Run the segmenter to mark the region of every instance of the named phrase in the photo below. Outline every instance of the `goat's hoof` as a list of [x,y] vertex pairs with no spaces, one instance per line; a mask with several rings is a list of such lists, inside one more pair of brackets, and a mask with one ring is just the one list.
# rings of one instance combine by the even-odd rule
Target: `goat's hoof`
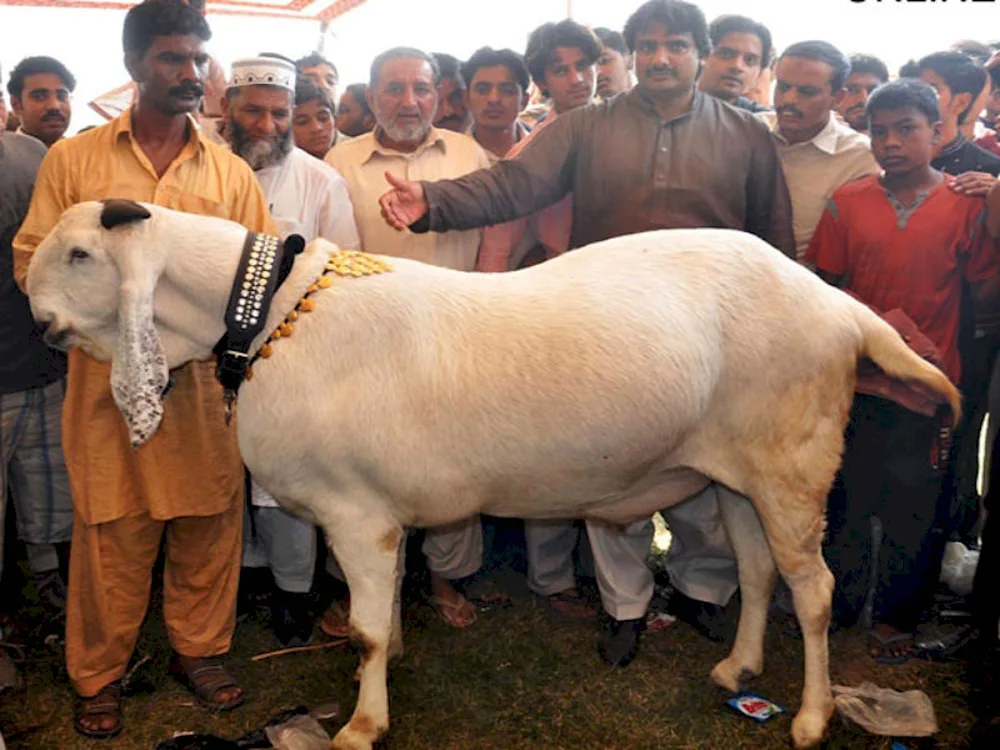
[[800,710],[792,722],[792,741],[796,750],[802,750],[813,747],[821,742],[825,734],[828,721],[833,709],[832,700],[829,711],[812,711]]
[[746,683],[758,676],[762,670],[753,668],[737,663],[730,657],[718,663],[711,673],[711,679],[718,686],[732,693],[737,693],[744,689]]
[[379,727],[371,717],[363,714],[355,714],[347,725],[343,727],[331,741],[330,750],[372,750],[373,743],[387,731],[387,726]]

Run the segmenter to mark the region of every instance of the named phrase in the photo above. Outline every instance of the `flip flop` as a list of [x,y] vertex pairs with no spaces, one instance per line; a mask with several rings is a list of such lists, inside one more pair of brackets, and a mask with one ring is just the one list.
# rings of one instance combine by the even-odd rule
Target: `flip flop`
[[[914,633],[899,632],[886,636],[873,629],[869,634],[869,652],[878,663],[888,665],[899,665],[905,663],[915,656]],[[909,650],[901,654],[893,654],[892,651],[899,650],[900,646],[909,642]]]
[[[454,628],[459,629],[465,628],[474,624],[478,618],[475,606],[469,601],[463,597],[461,601],[456,603],[437,596],[429,595],[426,600],[445,623]],[[467,621],[463,621],[462,610],[467,607],[466,613],[472,617]]]

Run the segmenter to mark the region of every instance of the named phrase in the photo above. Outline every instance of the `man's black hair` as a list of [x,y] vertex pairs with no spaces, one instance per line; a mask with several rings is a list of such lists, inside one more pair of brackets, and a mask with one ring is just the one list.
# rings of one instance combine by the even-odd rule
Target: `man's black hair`
[[855,54],[850,57],[849,60],[851,66],[850,75],[855,73],[873,75],[882,83],[888,82],[889,78],[889,72],[885,63],[877,57],[865,54]]
[[713,20],[708,28],[709,36],[713,49],[717,47],[725,36],[735,33],[742,33],[756,35],[761,42],[761,69],[769,66],[773,49],[772,37],[768,28],[763,24],[745,16],[737,15],[723,15]]
[[462,61],[452,55],[445,53],[431,53],[431,55],[437,63],[438,71],[438,80],[449,78],[455,79],[459,84],[461,88],[465,88],[466,82],[462,75]]
[[993,51],[989,45],[975,40],[961,40],[952,45],[950,50],[964,54],[977,64],[983,67],[992,55]]
[[7,90],[11,97],[21,98],[23,91],[26,77],[30,75],[49,74],[57,76],[68,91],[73,92],[76,86],[76,80],[63,63],[51,57],[43,56],[35,56],[22,59],[12,70],[7,85]]
[[793,44],[784,50],[779,59],[787,57],[799,57],[818,61],[829,65],[832,69],[830,83],[832,92],[837,93],[842,89],[845,81],[851,70],[851,66],[847,57],[838,49],[830,43],[819,40],[810,40]]
[[368,85],[361,83],[354,83],[345,87],[343,93],[350,93],[358,103],[363,113],[363,116],[374,116],[374,114],[369,106],[367,99],[367,95]]
[[874,114],[879,111],[913,108],[928,118],[929,124],[939,122],[941,118],[937,95],[934,89],[928,84],[918,79],[912,78],[902,78],[882,85],[875,89],[869,97],[866,106],[866,118],[870,121]]
[[144,56],[156,36],[172,36],[194,34],[204,41],[211,40],[211,31],[207,22],[198,10],[181,0],[145,0],[130,9],[126,15],[123,26],[123,48],[126,55],[133,55],[140,58]]
[[333,114],[336,110],[335,105],[326,90],[318,85],[311,79],[305,76],[301,76],[296,79],[294,102],[294,106],[298,107],[313,101],[318,101],[322,107],[326,107]]
[[605,27],[597,27],[592,30],[606,49],[610,49],[617,52],[623,56],[630,54],[623,35],[621,32]]
[[482,47],[474,53],[461,67],[461,72],[467,86],[471,86],[475,74],[482,68],[503,66],[508,69],[523,91],[527,91],[530,84],[530,74],[523,57],[519,54],[510,49],[497,50],[489,47]]
[[295,61],[294,63],[300,75],[305,68],[326,65],[330,67],[339,81],[339,72],[334,63],[318,52],[313,52]]
[[547,69],[556,60],[556,51],[558,47],[576,48],[580,50],[588,64],[595,64],[600,57],[602,49],[600,41],[591,29],[571,19],[565,19],[557,23],[551,22],[543,24],[530,33],[525,54],[525,61],[532,78],[538,87],[544,90],[544,82]]
[[705,58],[710,54],[711,45],[708,33],[708,25],[704,14],[699,7],[683,0],[648,0],[635,11],[626,22],[623,34],[629,50],[634,52],[637,34],[645,30],[652,24],[657,23],[663,25],[670,34],[690,33],[700,58]]
[[917,61],[917,75],[924,70],[930,70],[942,79],[953,95],[965,93],[970,94],[970,105],[959,115],[958,123],[963,124],[970,111],[975,100],[982,91],[986,83],[986,70],[962,52],[945,51],[930,54]]

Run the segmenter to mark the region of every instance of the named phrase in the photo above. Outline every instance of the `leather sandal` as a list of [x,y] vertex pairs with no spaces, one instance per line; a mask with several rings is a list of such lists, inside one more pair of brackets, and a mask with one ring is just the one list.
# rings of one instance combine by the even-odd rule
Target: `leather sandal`
[[[104,687],[94,697],[87,697],[77,696],[74,706],[74,717],[73,724],[75,731],[86,737],[94,739],[110,739],[121,733],[124,727],[122,716],[122,707],[121,702],[122,686],[120,681],[115,681]],[[91,728],[84,723],[88,719],[96,719],[100,717],[110,717],[114,723],[110,728]]]
[[[228,711],[242,705],[245,699],[242,689],[225,668],[218,657],[206,658],[188,658],[194,664],[186,668],[179,657],[175,656],[170,665],[170,673],[192,691],[200,704],[205,707],[218,711]],[[216,701],[216,697],[221,691],[236,688],[240,690],[239,695],[225,702]]]
[[571,621],[592,620],[598,617],[599,611],[587,597],[575,589],[571,589],[550,595],[535,595],[552,614],[560,618]]

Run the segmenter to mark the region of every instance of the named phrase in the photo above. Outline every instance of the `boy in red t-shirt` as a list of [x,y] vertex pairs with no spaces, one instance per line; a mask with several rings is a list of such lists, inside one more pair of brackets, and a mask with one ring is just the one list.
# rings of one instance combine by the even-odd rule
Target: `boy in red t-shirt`
[[[957,334],[963,278],[970,284],[977,302],[995,299],[998,281],[996,244],[987,231],[985,200],[948,189],[952,178],[931,168],[930,162],[942,129],[936,95],[927,83],[903,79],[878,88],[867,104],[873,154],[884,172],[849,184],[834,192],[806,254],[824,280],[844,288],[881,313],[901,309],[937,348],[946,374],[957,384],[960,374]],[[941,480],[932,462],[937,434],[936,420],[881,397],[858,394],[847,431],[844,461],[830,496],[825,555],[837,582],[834,598],[834,621],[850,626],[862,612],[873,565],[878,565],[871,639],[872,655],[886,663],[904,662],[913,651],[913,633],[933,591],[933,580],[944,546],[943,533],[934,527]],[[871,516],[881,519],[882,545],[872,548]]]

